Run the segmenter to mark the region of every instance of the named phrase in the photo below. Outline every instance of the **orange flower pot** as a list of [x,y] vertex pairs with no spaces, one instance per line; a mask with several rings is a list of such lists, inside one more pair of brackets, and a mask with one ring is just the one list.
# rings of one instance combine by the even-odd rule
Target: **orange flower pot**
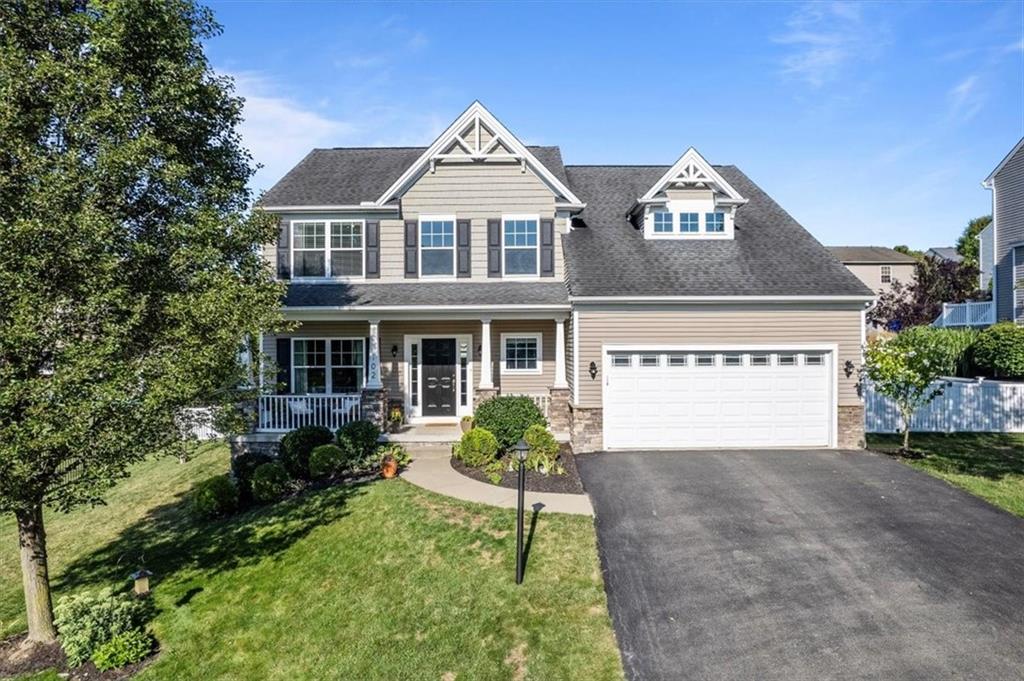
[[394,457],[390,455],[386,455],[383,459],[381,465],[381,474],[383,478],[388,479],[394,478],[398,472],[398,463]]

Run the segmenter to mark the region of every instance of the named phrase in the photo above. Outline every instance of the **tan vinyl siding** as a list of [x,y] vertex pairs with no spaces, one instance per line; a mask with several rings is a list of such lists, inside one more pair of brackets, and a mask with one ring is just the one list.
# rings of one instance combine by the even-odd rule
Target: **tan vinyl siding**
[[[891,283],[882,283],[881,276],[883,264],[873,264],[846,264],[847,268],[874,292],[881,293],[891,289]],[[892,282],[899,281],[905,284],[911,283],[915,275],[915,264],[891,264],[885,263],[891,268]]]
[[[492,339],[492,357],[494,361],[493,375],[495,386],[500,388],[502,393],[546,393],[554,383],[555,335],[555,325],[553,321],[530,320],[499,320],[491,323]],[[513,373],[501,375],[501,360],[504,350],[500,340],[502,334],[517,334],[516,333],[541,334],[541,374],[519,374]]]
[[1013,319],[1013,294],[1014,283],[1013,274],[1013,245],[1024,242],[1024,147],[1020,148],[993,179],[996,240],[995,252],[996,256],[997,313],[1000,320]]
[[[579,357],[572,360],[577,363],[580,378],[579,405],[586,407],[602,407],[602,344],[626,343],[649,344],[698,344],[721,345],[778,344],[781,350],[788,345],[806,343],[836,343],[839,349],[837,368],[839,405],[858,405],[856,368],[861,364],[861,315],[858,309],[838,310],[787,308],[772,309],[752,306],[722,308],[693,306],[687,309],[660,310],[624,309],[612,311],[579,309]],[[587,369],[592,360],[600,368],[596,379],[591,379]],[[854,370],[848,377],[844,368],[846,361],[853,362]]]

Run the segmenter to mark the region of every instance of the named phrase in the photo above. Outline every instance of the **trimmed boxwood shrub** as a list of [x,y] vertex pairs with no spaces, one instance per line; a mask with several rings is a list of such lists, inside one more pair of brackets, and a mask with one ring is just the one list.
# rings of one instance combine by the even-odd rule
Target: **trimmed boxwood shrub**
[[371,461],[378,447],[378,441],[381,434],[380,430],[374,423],[364,420],[350,421],[337,430],[337,443],[344,449],[350,450],[360,465]]
[[252,478],[252,492],[254,500],[261,503],[266,503],[274,501],[282,497],[288,488],[290,480],[288,472],[281,464],[274,462],[261,464],[254,472]]
[[309,457],[315,447],[333,442],[334,438],[330,430],[322,426],[303,426],[284,435],[280,443],[280,462],[292,477],[298,479],[309,479],[310,475],[309,466]]
[[495,436],[502,450],[508,450],[522,438],[529,427],[533,425],[546,426],[546,421],[541,411],[529,396],[498,396],[482,403],[475,411],[474,426],[490,431]]
[[62,647],[67,657],[69,666],[76,667],[84,663],[104,644],[121,635],[142,629],[146,621],[153,613],[150,601],[136,599],[126,594],[113,594],[109,589],[98,592],[86,592],[62,598],[54,608],[54,623],[58,630]]
[[258,466],[275,461],[275,457],[268,454],[256,452],[246,452],[232,459],[231,464],[232,475],[238,487],[240,501],[244,504],[252,501],[252,491],[251,484],[252,474]]
[[229,515],[235,512],[239,506],[239,490],[235,483],[226,473],[206,480],[198,484],[192,492],[192,511],[201,518],[211,518]]
[[316,447],[311,454],[309,465],[311,475],[315,478],[322,478],[337,474],[351,467],[353,460],[351,451],[334,444],[327,444]]
[[1001,322],[982,331],[974,344],[973,358],[976,365],[996,378],[1024,378],[1024,328],[1012,322]]
[[97,648],[92,655],[91,659],[99,671],[121,668],[144,659],[153,649],[155,641],[151,635],[139,629],[126,632],[115,636]]
[[496,460],[499,452],[499,445],[497,440],[491,432],[483,428],[478,427],[470,430],[463,434],[459,442],[453,446],[453,455],[469,467],[484,467]]

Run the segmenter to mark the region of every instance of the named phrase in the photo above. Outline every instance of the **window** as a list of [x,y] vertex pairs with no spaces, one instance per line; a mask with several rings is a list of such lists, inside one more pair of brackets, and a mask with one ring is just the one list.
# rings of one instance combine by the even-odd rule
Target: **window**
[[822,355],[818,354],[806,354],[805,357],[805,365],[812,366],[819,366],[824,363],[824,359]]
[[411,406],[418,406],[419,384],[419,372],[418,349],[418,344],[414,342],[411,346],[410,357]]
[[792,366],[796,364],[796,356],[792,354],[778,354],[778,366]]
[[615,367],[627,367],[631,366],[631,356],[627,354],[612,354],[612,365]]
[[769,366],[769,355],[765,354],[752,354],[750,358],[751,360],[751,366]]
[[688,362],[688,358],[686,354],[670,354],[668,357],[668,365],[671,367],[682,367],[687,366]]
[[324,253],[325,243],[325,222],[293,222],[293,277],[325,277],[326,273]]
[[420,234],[421,272],[423,276],[454,276],[455,248],[455,221],[453,217],[443,219],[420,219]]
[[680,223],[680,233],[695,233],[699,231],[699,213],[679,213]]
[[710,354],[700,354],[696,356],[696,366],[701,367],[709,367],[715,365],[715,359],[714,355]]
[[300,340],[296,339],[293,343],[293,368],[294,374],[293,389],[295,394],[323,393],[327,392],[326,351],[326,340]]
[[293,393],[300,394],[345,393],[357,392],[362,389],[364,382],[364,338],[347,338],[345,339],[293,339]]
[[504,274],[511,276],[529,276],[538,274],[539,249],[538,244],[538,218],[507,217],[503,220],[504,234],[503,247]]
[[463,407],[467,406],[469,393],[468,384],[468,343],[462,342],[460,346],[460,403]]
[[346,277],[363,277],[364,250],[363,235],[364,223],[360,221],[294,221],[292,225],[292,268],[293,276],[299,278]]
[[891,283],[892,277],[891,266],[887,265],[882,265],[880,268],[880,276],[881,282],[886,284]]
[[508,335],[502,334],[502,358],[501,369],[502,373],[522,373],[541,374],[541,334],[529,335]]
[[719,212],[705,213],[706,229],[707,233],[721,233],[725,231],[725,217],[724,213]]
[[728,353],[724,355],[724,366],[729,367],[735,367],[742,366],[742,355],[734,353]]
[[672,213],[664,211],[657,211],[653,213],[654,227],[653,229],[655,233],[669,233],[673,231],[672,218]]
[[640,356],[640,367],[655,367],[659,366],[659,356],[654,354],[649,355],[645,354]]

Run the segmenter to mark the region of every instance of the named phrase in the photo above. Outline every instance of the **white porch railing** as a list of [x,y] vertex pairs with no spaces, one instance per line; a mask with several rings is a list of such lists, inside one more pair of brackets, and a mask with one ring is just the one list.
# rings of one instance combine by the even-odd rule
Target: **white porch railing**
[[[957,432],[1024,432],[1024,383],[1004,381],[945,378],[937,382],[945,384],[943,394],[915,413],[911,420],[911,431],[952,433]],[[890,399],[876,392],[868,382],[865,386],[865,431],[877,433],[893,433],[901,430],[902,420],[897,407]]]
[[546,393],[517,393],[514,395],[525,397],[529,397],[535,404],[542,413],[546,420],[549,416],[550,398],[550,394]]
[[982,302],[948,303],[943,303],[942,311],[938,318],[932,323],[935,327],[960,327],[989,326],[995,324],[995,301],[984,301]]
[[359,394],[335,394],[331,395],[263,395],[259,397],[258,408],[258,430],[266,432],[285,432],[307,425],[322,425],[333,431],[345,424],[360,418],[361,398]]

